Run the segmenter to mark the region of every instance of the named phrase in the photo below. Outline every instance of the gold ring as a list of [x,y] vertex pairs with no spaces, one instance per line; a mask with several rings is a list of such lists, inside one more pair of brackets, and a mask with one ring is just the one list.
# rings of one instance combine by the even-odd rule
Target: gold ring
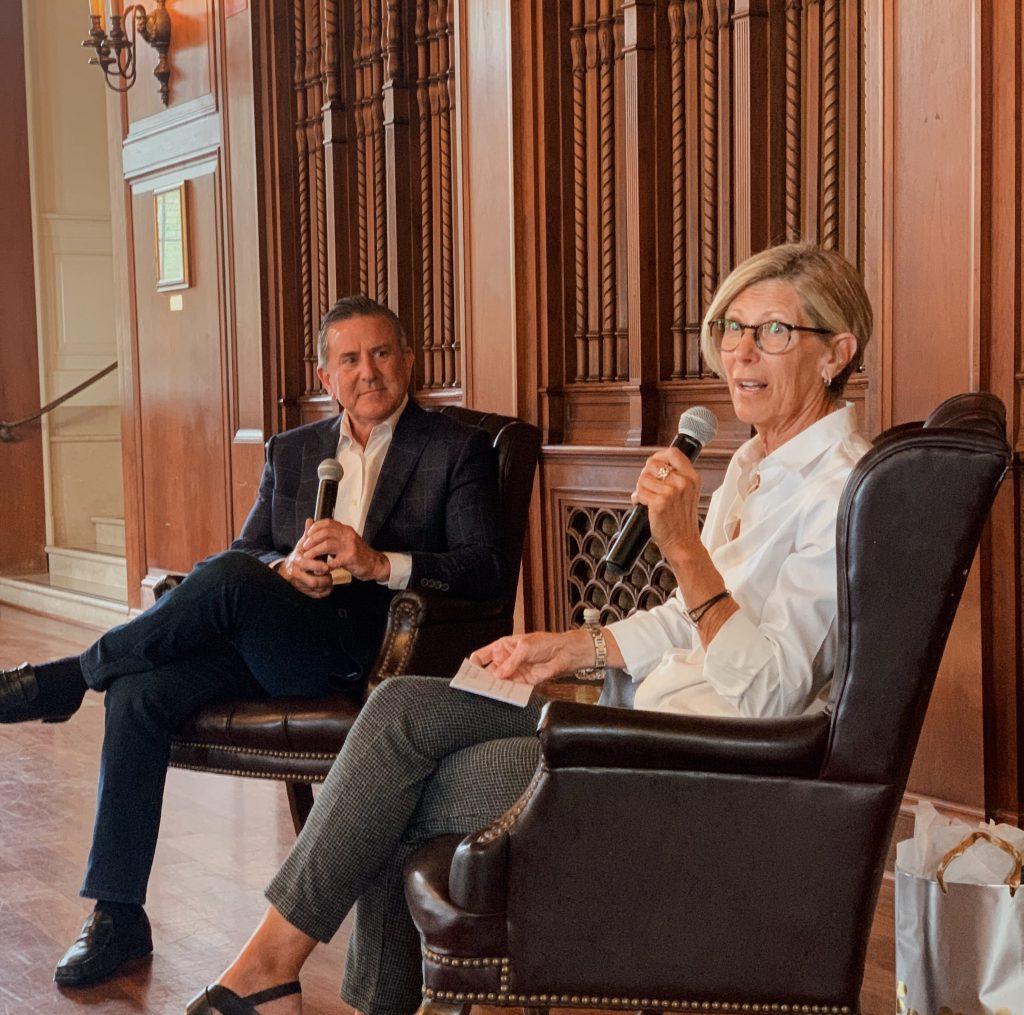
[[664,480],[673,471],[670,467],[663,465],[657,470],[656,474],[656,478],[660,480]]

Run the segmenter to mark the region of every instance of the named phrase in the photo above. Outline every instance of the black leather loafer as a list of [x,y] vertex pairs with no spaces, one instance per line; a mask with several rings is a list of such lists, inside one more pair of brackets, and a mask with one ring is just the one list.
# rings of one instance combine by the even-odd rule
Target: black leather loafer
[[301,992],[301,984],[297,981],[290,981],[244,997],[219,984],[209,986],[192,1000],[187,1007],[185,1015],[259,1015],[259,1005]]
[[25,722],[35,720],[54,723],[67,721],[74,712],[56,714],[39,702],[39,690],[34,670],[30,664],[25,663],[13,669],[0,669],[0,724]]
[[128,963],[144,958],[152,953],[152,941],[150,924],[144,912],[137,918],[115,922],[112,915],[103,911],[94,911],[85,922],[80,935],[63,956],[54,973],[54,980],[59,986],[80,987],[102,982],[120,972]]

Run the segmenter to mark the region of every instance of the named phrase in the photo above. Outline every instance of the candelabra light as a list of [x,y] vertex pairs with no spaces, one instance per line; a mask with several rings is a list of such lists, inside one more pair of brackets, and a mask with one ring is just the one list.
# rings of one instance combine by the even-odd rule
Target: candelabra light
[[154,74],[159,83],[160,96],[164,105],[168,105],[170,68],[167,59],[171,36],[171,20],[166,8],[166,0],[157,0],[154,11],[148,13],[142,3],[130,4],[121,12],[116,12],[113,3],[109,14],[109,26],[105,29],[101,0],[90,0],[91,29],[82,46],[95,49],[95,55],[88,62],[101,67],[107,84],[113,91],[126,92],[136,81],[136,40],[138,35],[158,52],[159,58]]

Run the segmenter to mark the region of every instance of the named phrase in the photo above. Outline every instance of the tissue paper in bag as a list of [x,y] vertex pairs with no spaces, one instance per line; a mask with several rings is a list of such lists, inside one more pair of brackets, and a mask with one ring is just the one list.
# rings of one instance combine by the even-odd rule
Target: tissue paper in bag
[[1016,844],[1024,845],[1024,832],[1009,826],[983,826],[979,829],[944,818],[926,803],[919,807],[914,839],[898,844],[896,875],[896,963],[898,1012],[928,1015],[949,1012],[965,1015],[1024,1015],[1024,891],[1019,891],[1022,856]]

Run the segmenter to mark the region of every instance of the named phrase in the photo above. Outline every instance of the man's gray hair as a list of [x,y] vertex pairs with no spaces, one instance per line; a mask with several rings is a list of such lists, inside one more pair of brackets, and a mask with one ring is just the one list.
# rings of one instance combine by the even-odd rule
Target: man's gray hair
[[400,348],[408,348],[408,341],[403,327],[397,315],[388,307],[362,294],[353,294],[339,299],[323,317],[319,328],[317,345],[318,365],[323,370],[327,365],[327,344],[328,332],[333,324],[359,317],[380,317],[388,320]]

